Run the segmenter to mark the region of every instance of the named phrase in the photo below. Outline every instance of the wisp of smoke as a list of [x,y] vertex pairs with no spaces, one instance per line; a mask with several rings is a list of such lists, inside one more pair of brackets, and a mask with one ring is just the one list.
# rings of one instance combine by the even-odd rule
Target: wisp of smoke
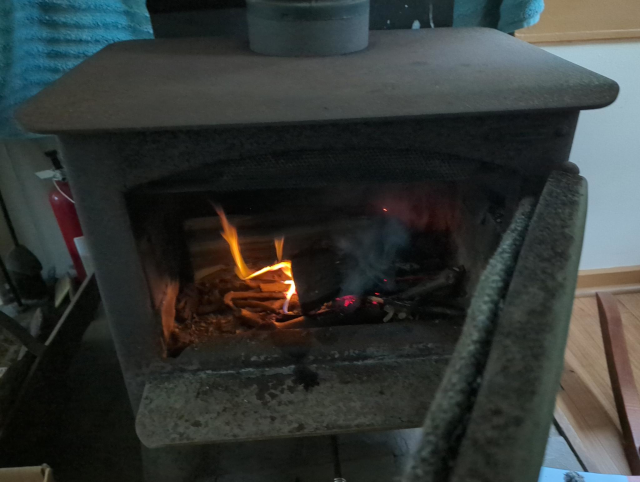
[[410,238],[408,230],[401,222],[393,218],[383,218],[369,228],[336,240],[336,244],[341,254],[347,260],[348,266],[340,297],[349,295],[360,296],[366,291],[381,283],[385,280],[391,284],[393,280],[393,263],[399,251],[408,245]]

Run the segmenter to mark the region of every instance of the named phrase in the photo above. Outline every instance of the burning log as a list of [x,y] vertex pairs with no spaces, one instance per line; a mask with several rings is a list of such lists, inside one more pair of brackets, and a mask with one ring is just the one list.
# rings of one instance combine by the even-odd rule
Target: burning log
[[[276,311],[281,311],[283,308],[284,304],[286,300],[284,299],[279,299],[275,300],[271,300],[265,301],[263,303],[274,309],[278,310]],[[293,298],[291,304],[290,302],[290,307],[292,307],[294,303],[293,302]]]
[[[311,226],[301,224],[282,233],[287,235],[286,247],[283,237],[266,236],[264,229],[249,230],[249,238],[243,237],[242,250],[237,229],[218,207],[213,243],[210,228],[192,248],[195,284],[184,286],[175,303],[176,324],[172,336],[177,347],[218,335],[256,329],[322,328],[347,324],[365,324],[401,320],[459,316],[465,309],[447,305],[448,299],[457,296],[463,272],[460,268],[441,269],[449,265],[450,259],[431,249],[433,243],[427,240],[409,252],[405,248],[411,240],[406,227],[392,220],[368,219],[356,226],[351,218],[341,230],[319,228],[317,219],[310,217]],[[220,226],[223,231],[221,237],[216,232]]]
[[285,284],[286,283],[279,282],[263,283],[259,282],[259,287],[262,292],[285,292],[289,290],[289,285]]
[[194,281],[198,282],[199,281],[210,277],[215,274],[228,268],[224,265],[216,265],[214,266],[209,266],[199,269],[194,272]]
[[403,300],[414,300],[422,298],[430,294],[443,288],[455,286],[458,283],[464,270],[460,268],[449,268],[444,270],[434,278],[424,281],[417,285],[397,295],[397,298]]
[[290,329],[301,328],[306,326],[306,320],[304,316],[301,316],[285,322],[275,324],[278,329]]
[[284,293],[280,292],[237,292],[231,291],[224,295],[224,304],[231,308],[235,310],[234,300],[239,299],[249,299],[258,300],[271,299],[269,300],[278,299],[283,299],[286,297]]
[[243,299],[237,299],[233,301],[234,306],[240,308],[251,308],[263,312],[275,313],[276,315],[281,310],[267,303],[255,300]]
[[240,321],[246,325],[253,328],[268,329],[276,329],[276,325],[273,321],[266,320],[260,315],[247,310],[241,308],[237,314]]
[[288,312],[290,313],[283,313],[279,314],[276,318],[276,322],[280,323],[289,321],[296,318],[300,316],[300,314],[298,313],[294,313]]

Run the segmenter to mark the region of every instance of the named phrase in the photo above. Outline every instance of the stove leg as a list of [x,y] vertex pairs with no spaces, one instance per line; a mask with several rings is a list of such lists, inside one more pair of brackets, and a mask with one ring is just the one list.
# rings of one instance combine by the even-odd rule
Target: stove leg
[[142,446],[142,456],[144,476],[145,482],[190,482],[196,479],[198,472],[201,467],[201,463],[203,452],[203,446],[169,447],[156,448],[152,449]]

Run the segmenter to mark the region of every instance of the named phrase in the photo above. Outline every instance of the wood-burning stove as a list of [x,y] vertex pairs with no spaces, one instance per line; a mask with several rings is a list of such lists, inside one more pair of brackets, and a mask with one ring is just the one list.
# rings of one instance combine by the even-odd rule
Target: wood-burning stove
[[[332,58],[271,58],[254,54],[235,41],[219,39],[150,40],[113,44],[89,59],[30,101],[18,116],[29,131],[58,135],[94,262],[142,442],[150,448],[419,426],[427,413],[425,438],[406,480],[475,480],[534,480],[541,461],[560,373],[586,213],[586,184],[568,159],[579,110],[608,106],[617,96],[617,84],[502,33],[481,28],[372,32],[368,51]],[[259,257],[290,258],[294,274],[266,281],[283,283],[306,271],[297,327],[286,327],[281,305],[270,312],[260,305],[226,303],[228,292],[261,292],[264,287],[236,274],[221,216],[213,206],[222,206],[239,232],[243,251],[254,241]],[[439,302],[405,293],[439,278],[446,269],[456,282],[439,286]],[[374,310],[366,319],[337,310],[347,295],[358,299],[358,310]],[[196,283],[225,269],[225,285]],[[365,283],[346,281],[360,267],[370,276]],[[284,254],[278,256],[271,241],[285,234]],[[322,308],[335,315],[328,321],[318,322]],[[373,262],[360,259],[360,254],[378,252]],[[276,302],[280,296],[243,300]],[[203,295],[192,310],[188,298]],[[417,224],[409,212],[428,220]],[[385,290],[385,278],[395,286]]]

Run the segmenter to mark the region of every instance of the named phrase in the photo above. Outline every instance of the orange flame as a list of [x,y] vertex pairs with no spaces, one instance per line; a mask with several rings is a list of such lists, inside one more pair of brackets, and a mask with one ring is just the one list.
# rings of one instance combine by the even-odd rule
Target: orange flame
[[221,233],[222,237],[226,240],[229,245],[232,256],[236,265],[235,272],[242,279],[247,279],[251,272],[245,263],[240,250],[237,231],[235,227],[229,223],[223,209],[219,206],[214,206],[215,210],[220,218],[223,229]]
[[220,218],[223,229],[221,233],[222,237],[226,240],[229,245],[232,256],[236,265],[235,272],[239,278],[245,280],[254,278],[267,272],[281,270],[285,275],[292,279],[284,281],[285,284],[290,285],[286,295],[286,300],[283,306],[284,313],[287,313],[290,300],[296,292],[296,289],[292,274],[291,261],[281,261],[283,250],[284,240],[284,236],[274,239],[274,242],[279,263],[265,267],[252,273],[245,263],[240,250],[239,241],[237,230],[234,226],[230,224],[222,208],[214,205],[216,211]]
[[282,261],[283,251],[284,240],[284,236],[280,236],[276,238],[275,237],[274,241],[276,252],[278,262]]
[[288,276],[290,277],[292,276],[291,265],[290,261],[285,261],[261,269],[245,277],[242,277],[242,279],[250,279],[261,275],[267,272],[281,270]]

